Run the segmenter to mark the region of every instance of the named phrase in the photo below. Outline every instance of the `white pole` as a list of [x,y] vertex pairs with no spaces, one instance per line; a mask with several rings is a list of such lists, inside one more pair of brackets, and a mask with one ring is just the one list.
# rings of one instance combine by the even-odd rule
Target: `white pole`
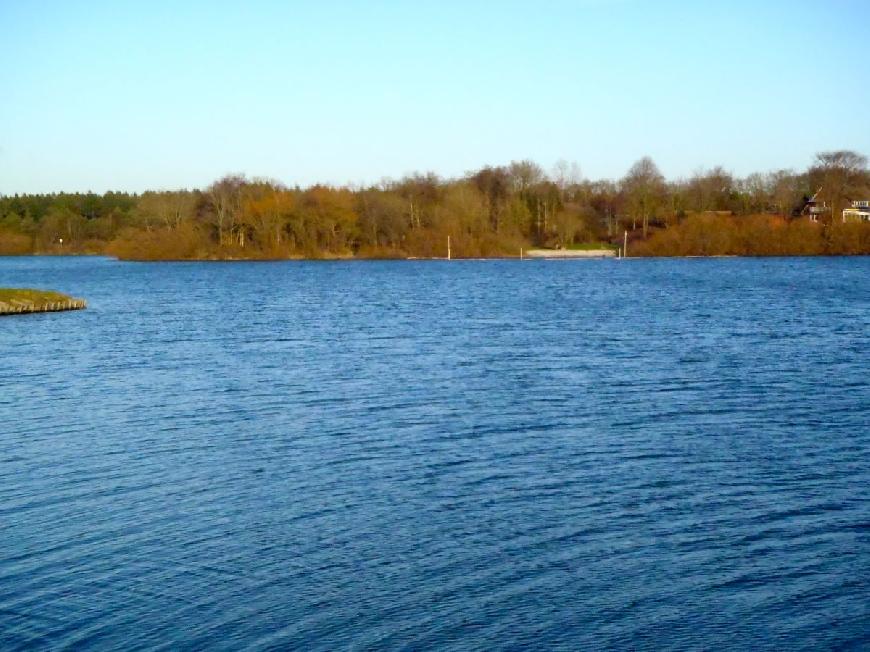
[[523,248],[521,248],[520,251],[520,260],[523,260]]
[[627,231],[628,230],[624,231],[624,240],[623,253],[623,257],[627,257]]
[[451,249],[450,236],[447,236],[447,259],[451,261]]

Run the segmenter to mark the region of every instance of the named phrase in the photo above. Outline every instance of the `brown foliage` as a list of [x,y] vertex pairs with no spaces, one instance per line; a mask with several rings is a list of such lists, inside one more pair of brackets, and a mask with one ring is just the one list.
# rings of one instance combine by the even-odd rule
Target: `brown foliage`
[[827,249],[825,253],[836,255],[851,255],[870,254],[870,223],[864,222],[862,223],[833,223],[827,230]]
[[[453,257],[512,256],[530,245],[558,247],[601,241],[622,245],[622,229],[631,229],[628,255],[805,255],[870,253],[867,224],[842,224],[840,206],[847,200],[870,197],[870,177],[865,158],[853,152],[820,153],[816,166],[801,174],[786,170],[738,179],[722,168],[700,171],[689,180],[666,182],[651,158],[640,159],[620,183],[585,181],[565,163],[557,164],[555,182],[531,161],[512,162],[508,167],[486,167],[453,180],[418,174],[364,189],[318,185],[307,188],[289,188],[276,181],[227,175],[204,190],[153,191],[134,196],[127,193],[0,196],[0,254],[39,252],[60,254],[107,252],[126,259],[228,259],[374,257],[446,257],[449,236]],[[819,223],[787,218],[804,212],[820,185],[825,189],[815,200],[835,207],[822,212]]]
[[200,229],[190,223],[183,223],[177,229],[162,228],[149,231],[132,228],[125,229],[119,236],[107,245],[106,252],[123,260],[181,260],[207,258],[212,257],[209,244]]
[[24,255],[32,253],[33,249],[33,239],[28,235],[5,230],[0,230],[0,255]]
[[711,214],[691,215],[678,225],[656,232],[646,241],[636,243],[630,247],[629,255],[644,256],[701,256],[724,255],[768,256],[797,255],[843,255],[870,254],[870,224],[862,223],[821,225],[803,218],[792,220],[770,215],[726,216]]

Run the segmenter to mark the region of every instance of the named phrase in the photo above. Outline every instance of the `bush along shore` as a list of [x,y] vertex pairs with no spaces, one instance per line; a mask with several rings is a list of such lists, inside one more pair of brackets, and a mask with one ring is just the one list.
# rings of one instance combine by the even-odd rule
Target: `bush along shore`
[[59,292],[28,289],[22,289],[0,288],[0,316],[7,315],[24,314],[42,312],[52,312],[72,310],[78,310],[86,308],[86,301],[70,297]]

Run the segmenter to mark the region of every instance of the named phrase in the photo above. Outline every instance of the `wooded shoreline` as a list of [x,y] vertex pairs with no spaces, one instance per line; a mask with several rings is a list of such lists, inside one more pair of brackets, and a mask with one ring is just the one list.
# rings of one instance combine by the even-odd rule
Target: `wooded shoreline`
[[708,259],[731,258],[792,258],[815,257],[845,258],[870,256],[870,252],[827,254],[704,254],[642,255],[622,257],[615,255],[559,256],[500,255],[469,257],[453,257],[449,259],[444,256],[421,257],[411,256],[392,257],[328,256],[309,257],[293,256],[281,258],[275,257],[232,257],[137,259],[133,258],[123,259],[103,253],[54,253],[38,252],[29,254],[0,255],[0,259],[15,257],[110,257],[120,262],[143,263],[251,263],[300,262],[344,262],[415,261],[444,262],[484,260],[526,261],[567,260],[594,260],[627,258],[640,260],[649,259]]
[[850,151],[822,152],[805,172],[782,170],[738,178],[719,167],[697,172],[691,179],[666,180],[650,157],[640,158],[619,181],[583,179],[577,166],[559,163],[549,175],[532,161],[515,161],[506,166],[484,167],[459,178],[443,179],[432,173],[416,174],[366,187],[288,187],[276,181],[229,174],[201,190],[89,193],[0,196],[0,255],[86,253],[111,255],[123,260],[230,260],[462,258],[517,257],[520,251],[627,247],[629,257],[733,255],[764,256],[870,254],[870,219],[849,206],[870,204],[870,174],[865,156]]

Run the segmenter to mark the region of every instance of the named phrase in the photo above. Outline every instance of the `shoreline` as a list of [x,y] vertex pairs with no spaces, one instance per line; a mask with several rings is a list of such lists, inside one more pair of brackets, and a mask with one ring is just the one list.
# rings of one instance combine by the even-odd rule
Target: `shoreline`
[[188,263],[211,262],[215,263],[288,262],[361,262],[384,261],[479,261],[488,260],[544,261],[563,260],[600,260],[604,259],[623,260],[629,259],[640,260],[675,259],[767,258],[857,258],[870,256],[870,253],[840,254],[770,254],[758,255],[736,254],[634,256],[618,257],[615,252],[601,253],[590,250],[554,250],[550,255],[514,255],[459,257],[431,256],[397,256],[393,257],[373,256],[348,256],[344,255],[311,257],[298,256],[278,257],[223,257],[138,259],[130,258],[121,258],[103,253],[52,253],[0,254],[0,260],[5,258],[70,257],[80,258],[93,257],[107,258],[120,262],[145,263]]

